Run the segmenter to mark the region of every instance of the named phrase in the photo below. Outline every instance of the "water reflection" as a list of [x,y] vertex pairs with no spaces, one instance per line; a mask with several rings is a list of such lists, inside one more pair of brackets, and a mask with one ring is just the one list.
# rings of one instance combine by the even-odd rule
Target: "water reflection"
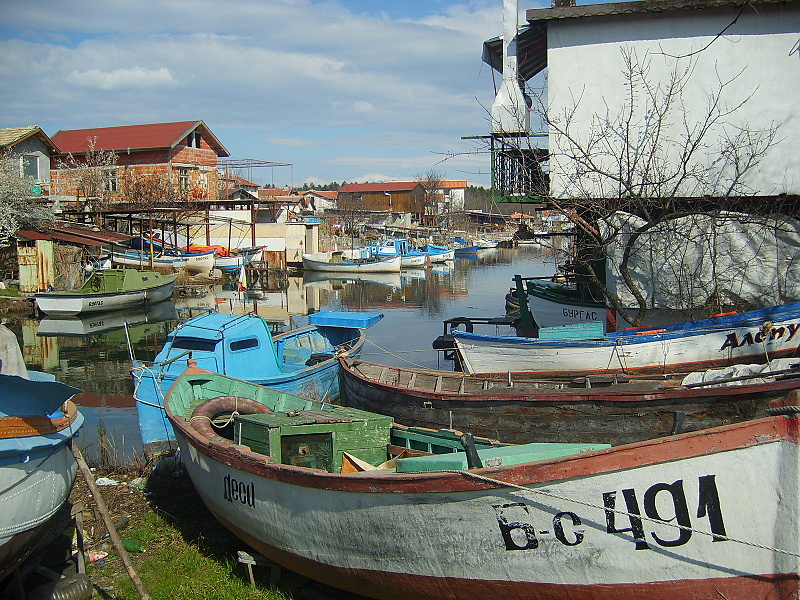
[[[270,289],[244,288],[237,285],[194,286],[173,301],[151,307],[144,311],[128,311],[127,315],[111,314],[83,319],[35,319],[32,314],[6,323],[19,337],[28,368],[54,373],[58,380],[86,391],[76,398],[87,420],[83,443],[92,445],[99,421],[113,434],[122,454],[128,456],[140,448],[131,381],[128,342],[135,358],[152,361],[176,323],[210,309],[235,314],[254,312],[268,320],[276,334],[307,324],[307,315],[324,309],[384,313],[384,319],[368,330],[364,359],[385,364],[451,368],[430,345],[442,331],[442,320],[458,316],[493,317],[506,313],[504,297],[516,273],[525,276],[546,276],[554,274],[556,262],[564,262],[564,255],[538,247],[481,251],[474,260],[464,259],[423,269],[404,270],[399,274],[324,277],[323,272],[270,280]],[[128,337],[123,326],[128,321]]]

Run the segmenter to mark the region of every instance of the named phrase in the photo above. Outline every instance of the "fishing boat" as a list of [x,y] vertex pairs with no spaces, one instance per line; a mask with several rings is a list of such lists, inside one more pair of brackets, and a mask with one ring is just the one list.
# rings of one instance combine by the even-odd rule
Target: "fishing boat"
[[227,255],[223,255],[218,252],[215,256],[214,263],[214,268],[218,269],[224,273],[229,274],[236,272],[245,267],[256,258],[258,254],[262,251],[262,247],[252,247],[248,248],[242,248],[229,251]]
[[100,260],[110,258],[113,264],[121,265],[124,267],[134,267],[139,269],[156,268],[171,270],[178,272],[182,272],[190,260],[186,257],[175,255],[152,255],[146,252],[134,250],[118,251],[105,251]]
[[[794,413],[614,447],[603,444],[521,444],[480,448],[470,443],[470,434],[462,435],[464,450],[439,454],[408,450],[402,438],[420,434],[419,447],[425,447],[425,432],[402,427],[377,414],[308,402],[244,382],[191,369],[168,391],[167,413],[175,429],[185,468],[205,504],[221,523],[269,560],[325,584],[377,599],[424,598],[428,600],[506,598],[535,600],[645,598],[652,600],[787,598],[799,594],[800,550],[796,516],[800,510],[800,485],[797,478],[800,421]],[[797,406],[777,409],[791,413]]]
[[349,357],[340,357],[340,402],[347,406],[389,415],[407,425],[466,430],[474,434],[510,442],[586,442],[595,441],[634,442],[679,432],[699,430],[763,416],[770,401],[800,387],[800,359],[777,359],[766,365],[742,365],[686,375],[628,377],[621,375],[603,375],[544,378],[535,373],[507,374],[472,374],[430,369],[387,366]]
[[404,268],[424,266],[428,262],[429,258],[428,253],[413,249],[407,239],[397,239],[393,238],[383,242],[382,244],[368,247],[372,254],[379,257],[393,257],[399,255],[401,258],[401,267]]
[[429,244],[425,244],[418,249],[428,255],[432,263],[445,263],[449,261],[453,261],[455,256],[455,249]]
[[163,275],[154,271],[142,271],[126,268],[95,269],[80,288],[73,290],[60,290],[36,293],[34,297],[39,309],[47,314],[74,315],[105,312],[158,303],[171,297],[178,277],[177,273]]
[[383,257],[374,256],[366,258],[347,258],[342,250],[330,252],[310,253],[302,255],[303,267],[305,271],[337,272],[341,273],[350,272],[372,273],[399,272],[401,268],[401,259],[399,255]]
[[331,401],[339,398],[337,354],[348,353],[358,357],[365,341],[363,330],[371,326],[382,318],[381,314],[353,313],[324,311],[308,316],[309,325],[272,337],[267,321],[255,314],[238,315],[210,312],[182,322],[168,335],[165,345],[152,362],[132,359],[132,376],[141,438],[147,455],[153,455],[173,446],[174,436],[164,411],[163,395],[185,369],[190,357],[204,368],[310,398]]
[[65,530],[70,517],[67,501],[77,474],[77,464],[68,446],[83,424],[83,418],[70,399],[82,390],[57,382],[52,375],[26,370],[15,334],[0,324],[0,516],[0,582],[16,569],[37,550],[46,546]]
[[147,258],[147,262],[149,266],[149,255],[152,246],[152,251],[156,257],[171,260],[175,258],[183,258],[187,259],[183,269],[188,275],[197,275],[208,276],[215,265],[215,248],[205,248],[190,245],[182,248],[159,239],[146,236],[140,236],[125,244],[134,251],[144,254]]
[[585,298],[575,287],[536,280],[531,278],[524,278],[515,275],[516,286],[511,288],[506,298],[506,306],[514,308],[520,312],[529,311],[535,325],[539,328],[556,327],[590,321],[601,321],[607,331],[616,331],[616,315],[614,310],[603,303]]
[[695,321],[691,321],[654,328],[647,327],[610,333],[590,339],[546,339],[539,330],[540,337],[497,336],[454,330],[452,334],[462,367],[470,373],[536,371],[544,375],[566,375],[574,373],[666,373],[698,371],[743,363],[762,363],[777,358],[800,356],[800,302],[739,313],[726,313]]

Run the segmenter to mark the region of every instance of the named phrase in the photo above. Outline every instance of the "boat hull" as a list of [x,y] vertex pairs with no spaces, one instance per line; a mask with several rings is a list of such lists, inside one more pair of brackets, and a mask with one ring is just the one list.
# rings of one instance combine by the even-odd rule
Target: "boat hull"
[[[269,462],[248,448],[202,438],[184,422],[174,421],[186,470],[206,505],[225,525],[263,555],[296,572],[339,588],[380,599],[423,598],[432,600],[497,598],[536,600],[646,598],[660,600],[685,600],[718,596],[731,600],[759,598],[798,598],[798,480],[797,418],[776,417],[564,458],[510,466],[496,466],[469,472],[334,474]],[[742,502],[742,485],[748,486],[748,501]],[[752,506],[759,506],[759,519],[752,518]]]
[[185,272],[190,275],[199,275],[208,276],[213,268],[215,268],[215,251],[211,251],[200,253],[186,253],[181,256],[187,259],[185,267]]
[[549,442],[588,443],[600,441],[618,444],[635,442],[668,435],[677,431],[694,431],[763,417],[770,401],[800,387],[800,377],[725,387],[686,387],[673,380],[634,380],[617,384],[601,381],[578,382],[537,379],[535,373],[514,377],[510,387],[506,375],[466,375],[454,372],[390,367],[344,357],[340,361],[340,394],[343,405],[391,416],[405,425],[467,431],[476,435],[512,443]]
[[338,263],[333,263],[315,259],[308,255],[303,255],[303,266],[304,270],[325,272],[342,273],[370,273],[399,272],[401,268],[401,256],[396,256],[361,262],[344,260]]
[[163,276],[163,284],[147,288],[120,292],[82,292],[78,290],[65,292],[49,292],[35,294],[36,303],[42,312],[49,314],[72,315],[107,312],[148,304],[154,304],[164,301],[172,296],[177,278],[177,274]]
[[152,266],[156,268],[171,269],[176,272],[180,272],[184,270],[189,261],[186,257],[153,257],[151,262],[151,257],[145,253],[139,254],[112,252],[110,256],[112,263],[124,266],[129,266],[141,269],[148,269]]
[[[585,301],[565,290],[561,290],[554,286],[541,286],[528,282],[526,296],[529,309],[538,327],[556,327],[591,321],[601,321],[608,330],[614,329],[608,326],[614,322],[613,311],[601,303]],[[519,310],[518,298],[516,302],[516,309]]]
[[555,341],[516,337],[488,336],[454,330],[453,337],[465,370],[472,373],[493,372],[537,372],[543,375],[564,375],[572,373],[669,373],[697,371],[740,363],[762,363],[769,359],[799,356],[800,351],[800,302],[788,305],[672,326],[651,333],[647,331],[614,333],[597,340]]

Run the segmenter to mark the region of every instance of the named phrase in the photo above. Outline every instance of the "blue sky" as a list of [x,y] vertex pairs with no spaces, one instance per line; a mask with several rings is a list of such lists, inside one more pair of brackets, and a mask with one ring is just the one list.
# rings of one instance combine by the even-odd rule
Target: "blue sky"
[[[349,181],[407,180],[434,168],[449,178],[489,185],[489,158],[477,144],[460,137],[485,134],[493,95],[492,72],[481,60],[482,41],[502,34],[502,0],[103,0],[2,0],[0,43],[0,128],[36,124],[52,137],[58,130],[188,120],[204,120],[234,158],[291,163],[292,167],[254,170],[243,175],[263,184],[294,185]],[[520,11],[543,5],[521,1]]]

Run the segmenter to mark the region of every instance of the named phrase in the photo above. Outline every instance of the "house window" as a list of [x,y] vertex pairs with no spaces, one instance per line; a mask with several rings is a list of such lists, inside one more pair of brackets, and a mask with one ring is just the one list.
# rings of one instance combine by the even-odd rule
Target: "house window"
[[21,158],[21,171],[23,176],[32,177],[35,181],[39,181],[39,172],[38,157],[35,155],[23,155]]
[[188,134],[188,146],[195,148],[201,148],[201,136],[200,132],[196,131]]
[[198,176],[198,185],[203,189],[208,189],[208,176],[207,172],[203,171],[201,171]]
[[187,191],[189,188],[189,168],[181,167],[183,168],[179,168],[179,189],[182,191]]
[[114,193],[118,191],[118,176],[117,169],[106,169],[104,175],[104,185],[105,191],[110,193]]

